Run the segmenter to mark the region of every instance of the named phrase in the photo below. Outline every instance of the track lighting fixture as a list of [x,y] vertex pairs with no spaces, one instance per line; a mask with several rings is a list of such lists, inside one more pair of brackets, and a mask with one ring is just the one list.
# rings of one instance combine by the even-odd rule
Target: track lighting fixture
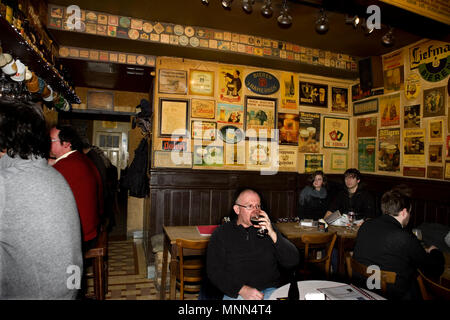
[[317,33],[321,34],[325,34],[328,31],[329,27],[328,23],[328,19],[325,13],[323,7],[320,11],[320,15],[318,19],[316,21],[316,26],[315,28]]
[[282,8],[280,14],[277,19],[279,24],[284,27],[290,26],[292,23],[292,17],[290,16],[288,11],[287,0],[283,0],[283,3]]
[[272,16],[273,12],[273,10],[271,4],[271,0],[265,0],[263,7],[261,9],[261,13],[264,17],[269,18]]
[[347,15],[345,22],[348,24],[352,24],[354,27],[355,28],[357,27],[360,22],[360,18],[356,15],[353,17]]
[[202,4],[205,5],[209,5],[209,0],[201,0]]
[[223,7],[223,8],[228,9],[230,9],[231,8],[231,4],[233,0],[222,0],[221,3]]
[[361,26],[361,28],[365,31],[363,32],[367,35],[371,34],[374,31],[374,27],[373,26],[369,28],[367,25],[367,21],[366,19],[362,19]]
[[254,4],[255,0],[243,0],[242,3],[242,7],[245,12],[250,13],[254,10],[253,9],[252,5]]
[[386,46],[391,46],[393,45],[395,40],[394,33],[393,34],[394,30],[392,27],[390,27],[388,32],[382,37],[382,43]]

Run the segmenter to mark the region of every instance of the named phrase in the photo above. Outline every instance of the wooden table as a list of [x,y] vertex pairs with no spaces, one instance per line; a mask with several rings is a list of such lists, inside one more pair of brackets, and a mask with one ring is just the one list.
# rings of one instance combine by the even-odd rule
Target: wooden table
[[[357,227],[355,226],[352,230],[348,230],[345,226],[328,226],[328,232],[337,232],[337,239],[335,245],[338,251],[338,269],[337,271],[340,276],[345,276],[345,252],[353,249],[355,243],[357,232]],[[278,223],[274,226],[287,238],[295,244],[299,248],[303,247],[300,237],[304,234],[311,233],[322,233],[315,227],[311,227],[299,226],[299,222],[288,222],[284,223]]]
[[178,249],[176,244],[176,240],[181,238],[189,240],[209,240],[209,236],[201,236],[196,226],[163,226],[164,235],[163,262],[161,279],[160,300],[165,300],[168,258],[169,247],[170,248],[171,258],[169,270],[170,270],[170,289],[169,294],[170,300],[176,300],[176,271],[178,267],[178,263],[177,259]]

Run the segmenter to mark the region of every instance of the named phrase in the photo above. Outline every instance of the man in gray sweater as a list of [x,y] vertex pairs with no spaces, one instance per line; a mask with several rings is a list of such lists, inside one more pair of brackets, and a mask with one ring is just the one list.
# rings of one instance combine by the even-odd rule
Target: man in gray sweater
[[74,198],[69,186],[63,177],[53,168],[46,164],[50,147],[50,140],[44,119],[38,108],[21,104],[8,104],[0,103],[0,183],[0,299],[76,299],[82,274],[83,264],[81,249],[81,236],[79,216]]

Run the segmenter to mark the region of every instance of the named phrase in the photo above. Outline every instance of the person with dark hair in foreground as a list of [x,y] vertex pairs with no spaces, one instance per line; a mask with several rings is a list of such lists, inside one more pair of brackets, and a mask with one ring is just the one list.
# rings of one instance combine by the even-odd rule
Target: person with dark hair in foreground
[[81,248],[81,233],[78,212],[72,192],[65,179],[53,168],[47,164],[50,142],[44,118],[31,106],[17,103],[7,104],[0,102],[0,172],[0,299],[76,299],[83,267]]
[[[273,291],[279,286],[281,277],[280,268],[291,269],[295,268],[299,262],[299,253],[295,245],[285,238],[273,226],[266,212],[262,211],[260,196],[254,190],[246,189],[239,194],[233,206],[234,211],[238,217],[220,226],[212,233],[207,252],[207,274],[212,283],[225,294],[223,299],[228,300],[240,299],[249,300],[257,300],[268,299]],[[258,230],[265,227],[268,232],[264,235],[258,235]],[[251,219],[258,216],[259,225],[252,224]]]
[[[354,259],[367,266],[376,265],[382,270],[397,272],[395,284],[387,286],[387,298],[404,300],[421,299],[420,291],[417,282],[417,269],[421,269],[425,274],[434,277],[439,277],[444,269],[444,256],[434,245],[425,249],[414,234],[405,229],[410,219],[412,206],[411,198],[399,189],[394,188],[383,195],[381,201],[382,216],[366,221],[359,229],[354,250]],[[357,274],[355,279],[364,285],[359,278]]]

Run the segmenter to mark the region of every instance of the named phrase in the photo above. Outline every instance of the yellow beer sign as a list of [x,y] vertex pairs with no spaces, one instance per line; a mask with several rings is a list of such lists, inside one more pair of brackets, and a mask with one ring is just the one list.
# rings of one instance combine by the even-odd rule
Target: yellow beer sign
[[439,60],[444,59],[450,54],[450,43],[448,43],[437,41],[427,41],[417,46],[411,47],[409,52],[410,56],[410,70],[417,68],[422,64],[432,63]]

